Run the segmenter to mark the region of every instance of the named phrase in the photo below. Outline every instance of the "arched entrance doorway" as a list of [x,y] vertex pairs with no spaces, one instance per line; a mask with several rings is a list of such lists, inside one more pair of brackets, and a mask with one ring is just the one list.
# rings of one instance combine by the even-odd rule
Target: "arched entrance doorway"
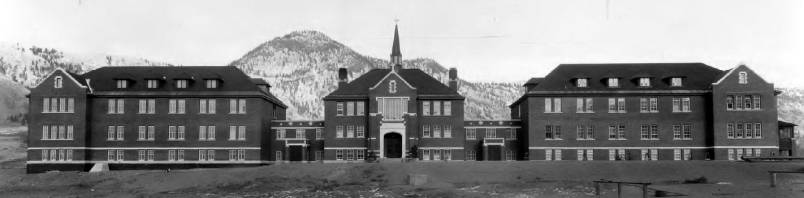
[[393,132],[384,135],[383,139],[384,143],[384,153],[385,158],[401,158],[402,156],[402,137],[399,133]]

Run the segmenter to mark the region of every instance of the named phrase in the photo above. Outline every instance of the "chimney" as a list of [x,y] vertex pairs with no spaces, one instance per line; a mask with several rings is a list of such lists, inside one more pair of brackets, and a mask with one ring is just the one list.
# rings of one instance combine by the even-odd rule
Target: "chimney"
[[458,90],[458,86],[457,69],[453,67],[449,69],[449,87],[453,90],[457,92]]
[[338,73],[338,86],[339,88],[347,84],[348,82],[348,76],[347,69],[345,68],[339,68]]

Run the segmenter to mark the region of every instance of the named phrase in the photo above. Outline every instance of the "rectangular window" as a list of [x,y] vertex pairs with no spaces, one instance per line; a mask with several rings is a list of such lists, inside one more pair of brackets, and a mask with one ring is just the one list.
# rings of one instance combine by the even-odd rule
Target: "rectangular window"
[[580,126],[576,126],[576,139],[582,140],[585,139],[585,126],[579,125]]
[[430,114],[430,101],[423,101],[423,106],[422,104],[423,111],[422,111],[424,116],[429,116]]
[[594,113],[593,106],[593,99],[591,98],[587,98],[585,99],[586,101],[586,112],[589,113]]
[[229,114],[236,114],[237,112],[237,100],[235,99],[230,99],[229,102],[230,100],[229,110]]
[[229,129],[229,140],[236,140],[237,136],[237,126],[230,126]]
[[618,98],[617,101],[617,109],[619,113],[623,113],[627,112],[625,110],[625,98]]
[[[116,127],[114,126],[108,126],[107,131],[107,140],[114,140],[115,138],[115,133]],[[54,127],[50,130],[52,130],[52,135],[55,136],[56,132],[57,129]],[[54,137],[50,139],[56,139],[56,137]]]
[[736,138],[743,138],[744,133],[743,132],[743,124],[741,123],[737,123],[736,126]]
[[648,107],[648,102],[647,98],[640,98],[640,112],[647,113],[645,112],[649,112]]
[[73,113],[74,111],[74,98],[68,98],[67,101],[67,112]]
[[433,160],[441,160],[441,150],[436,150],[438,149],[432,151],[433,155]]
[[147,126],[147,139],[150,140],[154,140],[155,132],[155,127],[153,126]]
[[211,79],[210,80],[206,80],[206,87],[209,88],[217,88],[217,80]]
[[[51,98],[51,109],[49,109],[53,112],[57,112],[58,110],[58,99],[56,98]],[[114,113],[114,106],[111,106],[110,109],[110,113]],[[110,101],[114,101],[113,99]]]
[[42,139],[44,140],[48,140],[49,138],[49,126],[47,125],[43,125],[42,134]]
[[[50,138],[51,139],[58,139],[58,126],[56,125],[51,125],[50,128],[50,133],[51,131]],[[109,140],[113,140],[114,138],[114,131],[115,127],[113,125],[112,128],[112,133],[110,134],[111,139]]]
[[316,139],[323,139],[323,129],[317,128],[316,131]]
[[[116,113],[116,100],[114,99],[108,99],[108,114],[112,114]],[[53,105],[54,105],[52,109],[55,111],[56,111],[57,107],[56,102],[54,101]],[[53,99],[55,100],[55,98]]]
[[146,126],[138,126],[138,140],[145,140],[146,138]]
[[246,140],[246,126],[239,126],[238,129],[239,129],[238,132],[238,140]]
[[744,103],[743,102],[743,96],[741,95],[737,95],[736,98],[736,109],[738,110],[742,110],[743,108]]
[[215,140],[216,132],[216,126],[208,126],[207,129],[208,133],[207,138],[209,140]]
[[343,150],[336,150],[336,160],[343,160]]
[[[732,123],[727,123],[727,138],[733,138],[735,137],[734,124]],[[680,135],[679,136],[680,138]]]
[[147,153],[148,157],[147,155],[147,161],[154,161],[154,150],[149,150],[147,151],[148,155]]
[[138,161],[145,161],[146,157],[146,155],[145,150],[138,150]]
[[206,102],[208,103],[207,106],[208,104],[208,109],[207,113],[211,114],[215,114],[216,112],[216,99],[210,99]]
[[622,126],[618,126],[618,139],[623,140],[627,139],[625,137],[626,134],[625,127],[626,126],[621,125]]
[[680,112],[681,110],[681,103],[680,98],[673,98],[673,112]]
[[681,160],[681,149],[674,149],[674,160],[679,161],[677,160]]
[[691,112],[690,103],[690,98],[682,98],[682,108],[683,112]]
[[762,156],[761,153],[762,155],[762,150],[758,148],[755,148],[754,150],[755,156]]
[[432,112],[434,116],[440,116],[441,114],[441,105],[440,107],[441,101],[433,101],[433,112]]
[[430,160],[430,150],[425,149],[422,153],[423,153],[422,160]]
[[560,149],[555,149],[554,152],[555,152],[555,156],[554,157],[556,161],[558,161],[562,160],[562,150]]
[[296,129],[295,132],[295,138],[298,139],[303,139],[307,138],[305,136],[305,129]]
[[357,155],[356,159],[359,160],[364,160],[364,150],[356,150],[356,155]]
[[117,84],[117,88],[127,88],[128,81],[126,80],[116,80]]
[[357,137],[359,138],[363,138],[365,135],[365,126],[357,126]]
[[[114,161],[116,158],[115,154],[115,150],[107,150],[107,161]],[[53,159],[52,157],[51,159]]]
[[355,112],[354,111],[354,102],[346,102],[347,106],[345,107],[347,107],[346,111],[348,116],[353,116]]
[[147,109],[147,100],[143,99],[139,99],[138,113],[141,114],[145,114]]
[[342,135],[344,135],[344,131],[343,126],[336,126],[336,136],[337,138],[341,138],[345,136]]
[[58,139],[65,139],[65,126],[63,125],[59,125],[58,128]]
[[124,150],[117,150],[117,160],[120,161],[124,161]]
[[642,87],[647,87],[651,86],[650,83],[650,78],[639,78],[639,86]]
[[651,149],[650,152],[650,159],[653,161],[657,161],[658,159],[658,149]]
[[585,112],[584,103],[585,105],[583,98],[576,98],[576,113],[581,113]]
[[470,129],[465,129],[466,133],[466,139],[476,139],[476,129],[472,128],[468,128]]
[[761,139],[762,137],[762,132],[761,123],[756,123],[754,124],[755,130],[754,129],[755,133],[755,138]]
[[436,138],[440,138],[441,136],[441,126],[439,125],[434,125],[433,128],[433,137]]
[[147,88],[157,88],[158,86],[158,81],[156,80],[147,80]]
[[594,154],[593,149],[587,149],[586,152],[586,160],[589,161],[593,161],[594,157]]
[[744,97],[744,109],[748,110],[752,109],[752,97],[751,95],[747,95],[745,96]]
[[245,150],[238,150],[238,160],[241,161],[245,161]]
[[612,140],[617,139],[616,132],[616,126],[609,126],[609,139]]
[[515,129],[508,128],[510,129],[506,129],[506,139],[516,139],[516,134]]
[[169,114],[175,114],[177,112],[176,109],[176,99],[170,99],[169,102]]
[[451,101],[444,101],[443,104],[443,109],[444,107],[443,114],[446,116],[451,116]]
[[43,109],[43,113],[51,112],[50,111],[50,98],[43,98],[43,106],[42,104]]
[[587,87],[587,79],[583,78],[580,78],[576,80],[577,84],[575,85],[578,87]]
[[73,125],[67,125],[67,135],[66,139],[72,140],[73,138]]
[[201,161],[206,161],[206,150],[199,150],[198,153],[199,155],[198,160]]
[[337,108],[336,115],[340,116],[344,115],[344,106],[343,102],[337,102],[336,104]]
[[742,84],[747,84],[747,73],[745,72],[740,72],[739,75],[739,83]]
[[467,150],[466,153],[466,160],[468,160],[472,161],[476,160],[476,151],[472,150]]
[[619,87],[619,79],[617,78],[608,78],[608,86],[612,88]]
[[155,99],[149,99],[148,102],[148,114],[155,114]]
[[649,160],[648,149],[641,149],[641,159],[642,161]]
[[354,134],[354,126],[347,126],[347,132],[346,136],[347,138],[351,138],[355,137]]
[[754,109],[760,109],[761,105],[759,104],[761,104],[760,95],[753,95],[754,105]]
[[545,98],[544,112],[546,113],[550,113],[553,112],[552,107],[552,102],[551,98]]
[[730,95],[727,95],[726,98],[726,104],[727,110],[733,110],[734,108],[734,96]]
[[207,129],[206,126],[199,126],[199,140],[206,140]]
[[238,108],[239,106],[239,113],[242,114],[246,114],[246,99],[239,99]]
[[658,140],[659,139],[658,134],[658,125],[651,125],[650,128],[650,139],[654,140]]
[[583,161],[584,159],[584,151],[586,150],[580,149],[576,149],[577,153],[576,159],[578,160],[576,161]]
[[562,111],[561,98],[553,98],[553,108],[554,112],[559,113],[563,112]]
[[671,78],[671,86],[682,86],[682,78],[678,77],[675,77]]
[[169,138],[167,139],[171,140],[175,140],[176,138],[176,126],[171,126],[167,127],[169,128]]
[[649,111],[652,112],[658,112],[658,98],[649,98],[649,100],[650,104],[649,102],[650,107]]
[[176,87],[179,88],[186,88],[187,86],[187,82],[189,81],[185,80],[176,80]]
[[324,160],[322,158],[322,152],[320,151],[315,151],[315,161],[320,161]]
[[354,150],[350,149],[348,150],[346,150],[346,158],[349,162],[350,161],[354,160]]
[[357,114],[358,116],[362,116],[365,115],[365,111],[364,102],[360,101],[361,102],[357,102],[356,107]]
[[614,149],[609,149],[609,160],[612,161],[616,160],[616,150]]
[[[66,98],[59,98],[59,112],[66,112]],[[118,99],[121,100],[123,99]],[[118,105],[121,106],[123,105]],[[121,108],[123,107],[118,107]],[[122,110],[117,110],[120,111]]]
[[649,139],[649,125],[642,125],[641,128],[641,139],[645,140]]
[[486,129],[486,138],[496,138],[496,129]]
[[185,126],[180,126],[176,127],[178,128],[178,140],[184,140],[185,138]]
[[753,138],[753,124],[751,123],[747,123],[743,124],[745,125],[745,138]]
[[180,114],[185,114],[185,99],[180,99],[176,100],[178,101],[177,107],[178,105],[177,113]]
[[615,98],[609,98],[608,101],[608,107],[609,107],[608,109],[609,113],[616,113],[616,103]]
[[236,161],[237,157],[237,151],[235,150],[229,150],[229,161]]
[[545,160],[549,160],[548,161],[552,160],[553,156],[553,150],[551,149],[545,149]]
[[588,125],[587,127],[586,125],[587,134],[586,139],[589,140],[593,140],[594,138],[594,126],[592,125]]
[[425,138],[431,137],[430,128],[430,126],[428,125],[424,125],[423,128],[423,133],[422,133]]

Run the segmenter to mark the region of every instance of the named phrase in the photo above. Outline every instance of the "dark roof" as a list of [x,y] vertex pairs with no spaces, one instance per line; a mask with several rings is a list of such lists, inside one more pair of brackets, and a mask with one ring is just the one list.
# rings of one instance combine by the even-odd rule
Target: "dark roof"
[[87,85],[86,81],[81,75],[69,72],[67,72],[68,74],[69,75],[81,84],[81,85],[85,86]]
[[391,56],[401,56],[401,52],[400,48],[398,32],[398,26],[395,25],[394,36],[394,37]]
[[783,127],[794,127],[799,125],[796,125],[796,124],[783,121],[778,121],[778,126]]
[[194,77],[192,75],[188,74],[186,73],[187,72],[183,73],[173,77],[173,79],[179,79],[190,80],[194,80]]
[[[620,90],[708,90],[713,83],[722,75],[723,71],[702,63],[616,63],[614,64],[562,64],[558,66],[545,77],[540,84],[529,91],[597,91]],[[580,75],[591,77],[587,88],[578,88],[570,81]],[[686,77],[682,87],[671,87],[667,74]],[[638,77],[652,77],[651,87],[638,87],[638,82],[631,80]],[[621,77],[619,88],[608,88],[605,80],[610,77]]]
[[266,85],[270,87],[272,86],[266,81],[262,78],[252,78],[250,79],[254,84],[259,85]]
[[527,81],[524,85],[532,85],[530,84],[536,85],[540,83],[544,78],[531,78],[531,79]]
[[[417,94],[422,95],[438,95],[464,98],[456,91],[454,91],[444,84],[423,71],[419,69],[401,69],[398,73],[402,78],[417,90]],[[391,69],[373,69],[329,94],[325,98],[336,97],[352,97],[356,96],[363,97],[367,97],[369,93],[369,89],[377,84],[386,76],[391,72]]]
[[[132,66],[134,67],[102,67],[81,75],[82,79],[90,79],[92,83],[91,88],[97,93],[104,93],[115,92],[119,94],[143,92],[159,93],[162,92],[166,95],[171,92],[179,92],[196,93],[200,95],[219,92],[236,92],[256,94],[255,97],[259,96],[286,108],[288,108],[281,101],[271,94],[263,92],[252,82],[251,78],[239,69],[233,66],[198,66],[164,67]],[[219,84],[217,88],[213,89],[206,88],[206,84],[197,82],[188,84],[187,88],[176,88],[175,79],[164,79],[158,88],[152,89],[148,88],[145,79],[151,79],[155,73],[164,76],[179,76],[185,74],[191,76],[217,76],[228,80]],[[113,77],[124,73],[129,73],[132,77],[132,81],[127,88],[123,89],[116,88],[116,84]]]

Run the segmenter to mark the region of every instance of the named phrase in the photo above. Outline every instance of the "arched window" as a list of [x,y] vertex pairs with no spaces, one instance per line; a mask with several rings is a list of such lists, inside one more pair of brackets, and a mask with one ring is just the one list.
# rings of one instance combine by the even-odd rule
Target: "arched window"
[[54,87],[57,88],[62,88],[62,77],[60,76],[58,76],[54,78]]

